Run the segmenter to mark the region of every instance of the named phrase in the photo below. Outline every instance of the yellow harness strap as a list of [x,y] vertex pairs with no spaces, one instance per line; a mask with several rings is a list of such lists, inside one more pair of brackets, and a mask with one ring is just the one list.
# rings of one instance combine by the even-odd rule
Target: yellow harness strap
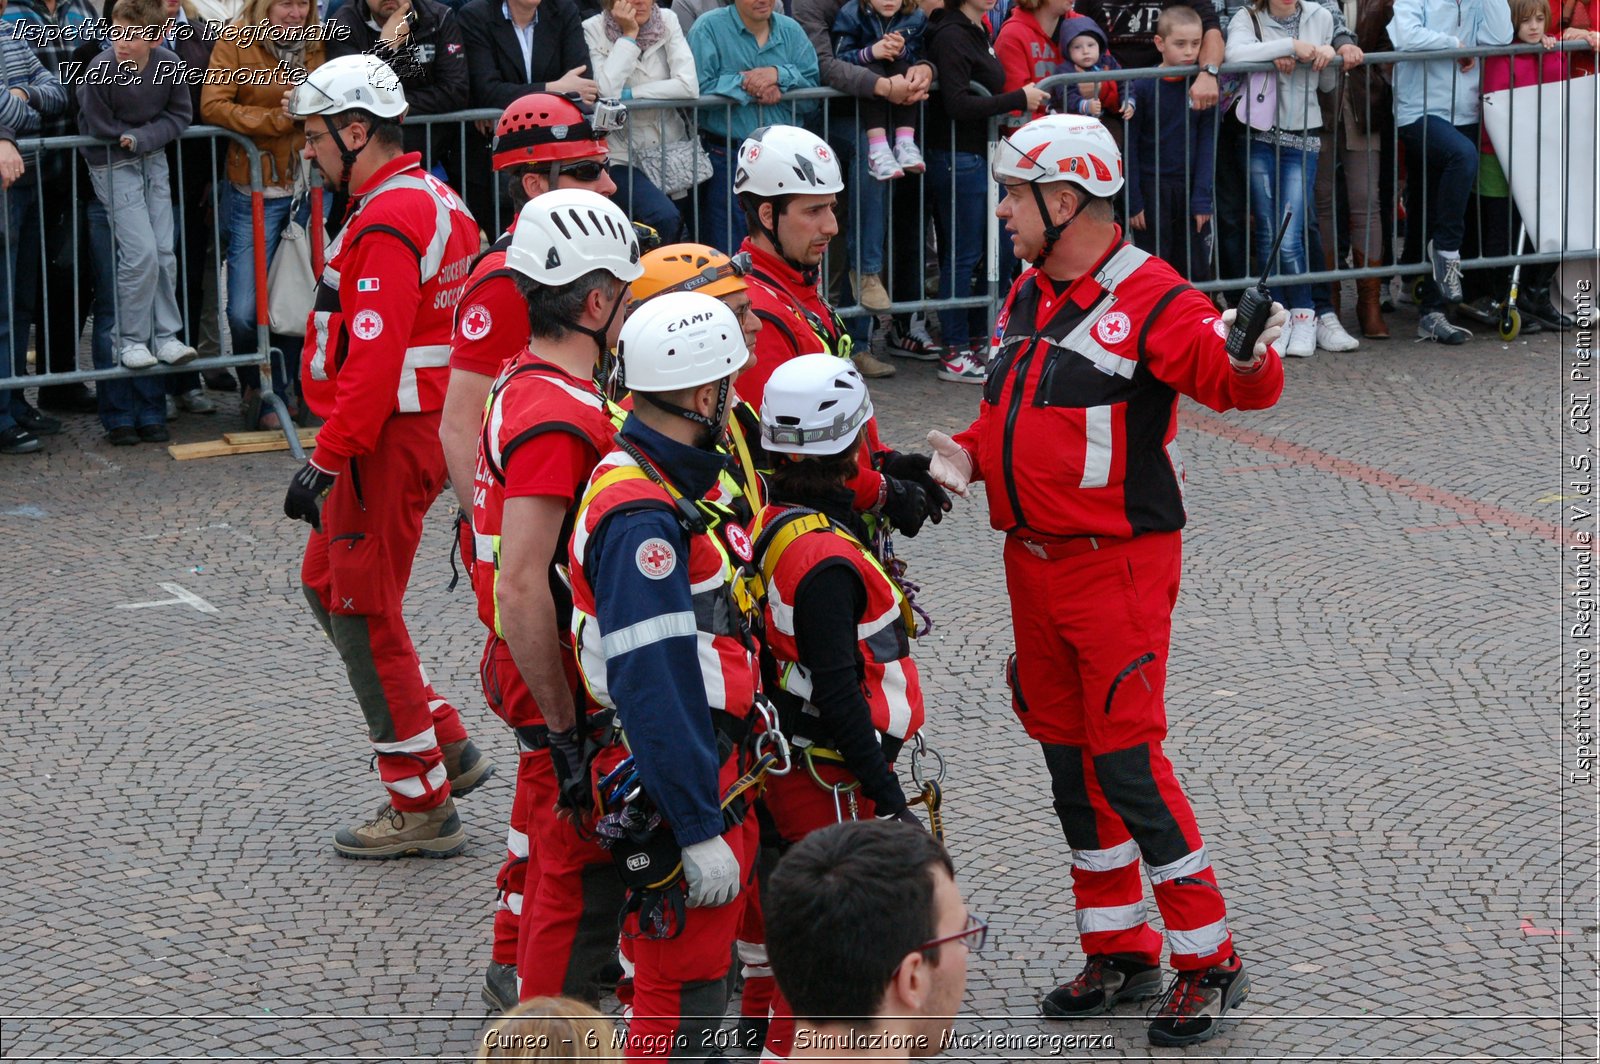
[[[914,635],[916,631],[915,617],[909,601],[897,583],[867,547],[846,529],[840,528],[821,513],[813,511],[786,520],[774,530],[761,556],[760,585],[757,589],[758,595],[764,602],[774,574],[785,550],[800,537],[814,531],[827,530],[844,538],[856,547],[873,568],[889,582],[899,603],[902,620],[908,633]],[[760,543],[765,530],[759,517],[751,531],[752,542]]]

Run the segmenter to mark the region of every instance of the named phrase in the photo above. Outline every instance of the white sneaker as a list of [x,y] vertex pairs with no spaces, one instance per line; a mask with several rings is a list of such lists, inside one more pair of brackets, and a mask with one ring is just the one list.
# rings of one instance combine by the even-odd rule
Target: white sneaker
[[904,177],[904,172],[897,160],[894,152],[886,142],[880,147],[874,147],[869,150],[868,157],[869,172],[875,180],[885,181]]
[[926,168],[925,159],[914,141],[906,140],[897,140],[894,145],[893,151],[896,161],[905,173],[922,173]]
[[155,358],[163,363],[171,365],[183,364],[193,360],[198,356],[197,350],[174,337],[160,344],[155,353]]
[[954,353],[943,360],[937,374],[938,379],[952,382],[981,385],[985,383],[986,377],[985,367],[973,357],[969,351],[963,350]]
[[1411,279],[1407,276],[1400,275],[1391,278],[1389,282],[1390,301],[1394,306],[1409,305],[1415,305],[1416,301],[1411,296]]
[[1359,349],[1359,341],[1348,333],[1343,327],[1337,316],[1331,312],[1325,312],[1317,318],[1315,325],[1315,346],[1327,352],[1344,352]]
[[175,397],[169,394],[165,399],[165,420],[169,422],[176,420],[178,416],[178,405]]
[[215,404],[205,393],[202,388],[194,388],[182,394],[178,399],[178,405],[182,410],[195,414],[214,414],[217,408]]
[[1305,308],[1298,308],[1291,311],[1283,354],[1289,357],[1307,358],[1313,355],[1317,346],[1317,331],[1315,314],[1313,310]]
[[145,344],[132,344],[123,349],[120,356],[120,361],[124,367],[132,369],[141,369],[153,367],[158,364],[158,360]]

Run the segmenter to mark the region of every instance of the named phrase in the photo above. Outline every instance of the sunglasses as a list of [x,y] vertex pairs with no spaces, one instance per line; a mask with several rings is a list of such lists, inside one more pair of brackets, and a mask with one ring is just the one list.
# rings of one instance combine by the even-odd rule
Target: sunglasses
[[559,165],[554,169],[553,177],[559,177],[563,175],[571,175],[577,182],[590,183],[597,181],[604,174],[609,163],[609,159],[603,160],[587,160],[565,165]]

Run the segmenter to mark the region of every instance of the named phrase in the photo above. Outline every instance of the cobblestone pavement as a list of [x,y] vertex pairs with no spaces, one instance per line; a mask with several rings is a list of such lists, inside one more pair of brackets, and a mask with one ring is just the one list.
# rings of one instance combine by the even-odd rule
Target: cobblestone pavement
[[[917,650],[929,697],[931,735],[948,758],[949,840],[971,907],[993,920],[989,950],[973,960],[961,1034],[1014,1040],[969,1044],[946,1058],[996,1060],[1125,1055],[1229,1059],[1542,1059],[1594,1053],[1594,790],[1566,784],[1560,608],[1571,578],[1560,551],[1564,351],[1554,337],[1444,349],[1407,340],[1414,319],[1396,314],[1396,340],[1289,365],[1286,398],[1269,412],[1219,415],[1184,406],[1190,521],[1169,688],[1171,752],[1209,842],[1254,993],[1222,1037],[1187,1051],[1150,1050],[1139,1013],[1065,1026],[1037,1020],[1035,998],[1078,969],[1065,848],[1051,811],[1042,760],[1011,717],[1000,673],[1011,643],[996,535],[977,500],[902,548],[939,627]],[[0,565],[8,606],[3,671],[13,704],[0,727],[0,800],[6,814],[4,1059],[458,1059],[471,1053],[484,1015],[478,996],[510,795],[512,744],[475,691],[480,635],[466,589],[447,594],[450,510],[434,508],[407,604],[429,670],[503,769],[493,784],[460,802],[471,845],[458,860],[351,863],[334,856],[329,836],[380,800],[360,717],[335,656],[306,612],[296,581],[304,532],[280,514],[292,460],[280,453],[174,463],[161,448],[114,449],[81,417],[40,456],[0,460]],[[970,418],[977,389],[937,383],[931,364],[901,362],[899,376],[873,385],[887,437],[903,447]],[[177,441],[215,438],[236,419],[228,415],[175,422]]]

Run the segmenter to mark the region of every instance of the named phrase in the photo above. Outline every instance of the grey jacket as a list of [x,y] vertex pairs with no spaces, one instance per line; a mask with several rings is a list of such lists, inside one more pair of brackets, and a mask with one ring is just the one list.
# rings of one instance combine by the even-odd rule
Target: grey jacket
[[[1225,58],[1229,62],[1254,62],[1274,59],[1293,55],[1295,39],[1315,45],[1332,44],[1333,23],[1330,13],[1318,3],[1299,0],[1300,22],[1297,35],[1292,37],[1263,11],[1253,13],[1248,8],[1237,11],[1228,25]],[[1284,131],[1318,130],[1323,123],[1316,90],[1331,91],[1337,83],[1338,67],[1331,63],[1318,74],[1309,64],[1301,63],[1290,75],[1277,74],[1277,127]],[[1257,22],[1262,36],[1257,38]]]
[[126,135],[134,140],[134,149],[129,151],[116,144],[79,148],[81,155],[92,166],[105,166],[134,161],[147,154],[161,151],[191,125],[193,108],[188,86],[171,73],[183,67],[179,55],[163,47],[154,48],[143,71],[119,71],[112,49],[108,46],[87,68],[76,92],[80,106],[79,125],[81,134],[116,141]]

